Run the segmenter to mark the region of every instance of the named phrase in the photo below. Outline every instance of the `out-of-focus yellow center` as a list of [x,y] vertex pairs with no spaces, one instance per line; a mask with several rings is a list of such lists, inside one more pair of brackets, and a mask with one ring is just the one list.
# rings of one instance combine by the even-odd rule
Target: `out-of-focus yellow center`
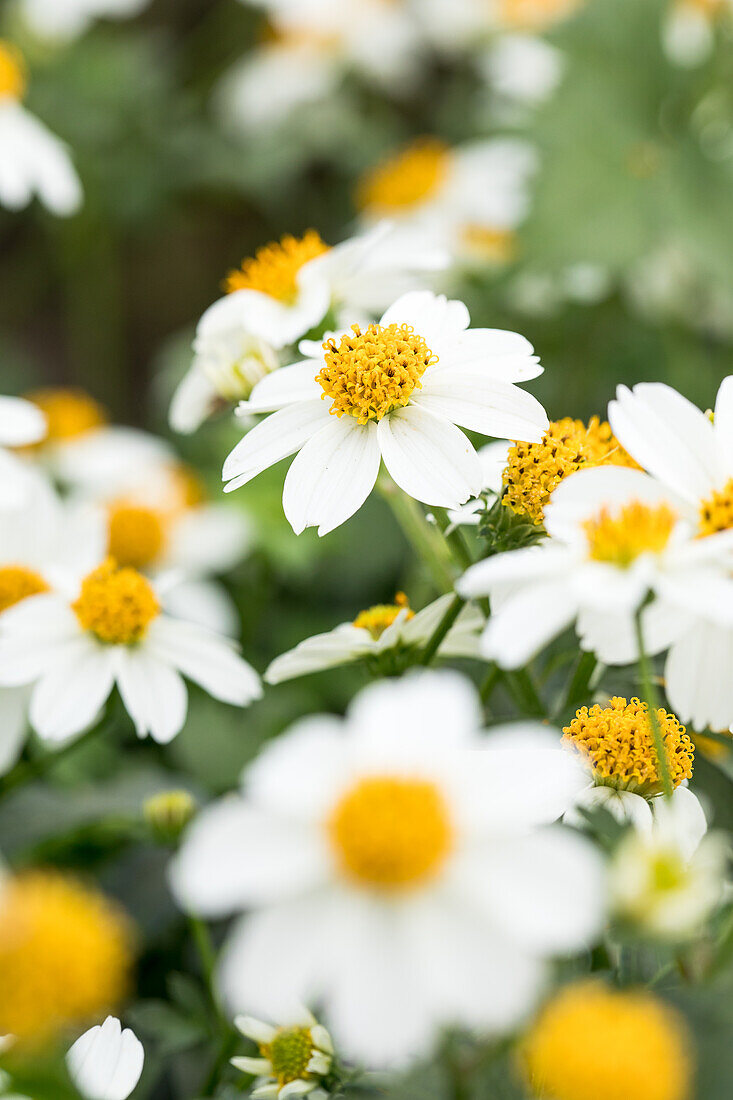
[[139,642],[143,637],[149,624],[159,614],[160,606],[150,582],[132,567],[121,567],[111,558],[84,579],[78,599],[71,605],[84,629],[90,631],[102,642],[108,644],[130,645]]
[[296,1026],[280,1028],[269,1043],[260,1044],[260,1054],[269,1060],[272,1067],[272,1073],[281,1087],[297,1079],[308,1079],[308,1066],[314,1050],[310,1029]]
[[714,491],[710,498],[702,502],[700,509],[700,535],[705,536],[728,530],[733,527],[733,478],[731,478],[722,489]]
[[499,20],[505,28],[527,31],[539,31],[569,16],[582,5],[583,0],[500,0]]
[[616,465],[636,467],[635,463],[614,437],[609,424],[595,416],[588,423],[568,417],[552,422],[542,441],[538,443],[516,442],[510,450],[503,474],[504,494],[501,502],[517,514],[525,515],[535,523],[540,525],[551,494],[564,478],[583,467],[602,465]]
[[461,241],[462,247],[468,259],[484,263],[501,265],[509,263],[516,257],[516,235],[512,230],[493,228],[477,223],[469,223],[462,228],[461,235]]
[[121,502],[110,509],[108,525],[108,553],[122,567],[129,566],[139,570],[148,568],[159,559],[165,548],[167,535],[165,517],[158,509]]
[[258,291],[282,302],[289,304],[295,300],[298,288],[297,279],[300,270],[307,262],[328,251],[328,247],[315,230],[308,230],[301,239],[287,234],[278,242],[272,242],[258,249],[254,256],[244,260],[239,269],[231,272],[225,282],[225,289],[229,293],[244,289]]
[[40,574],[23,566],[9,565],[0,568],[0,613],[29,597],[48,591],[48,585]]
[[678,0],[677,6],[682,9],[685,9],[696,13],[712,21],[720,15],[727,7],[727,0]]
[[344,875],[363,886],[384,891],[400,890],[418,886],[438,873],[453,844],[453,829],[443,797],[433,782],[415,779],[376,776],[361,779],[339,800],[328,821],[328,833],[337,862]]
[[380,420],[393,409],[406,406],[414,390],[421,387],[421,377],[427,367],[439,360],[410,326],[394,324],[384,327],[373,323],[362,332],[358,324],[337,343],[333,337],[324,344],[325,364],[316,377],[326,396],[332,400],[330,412],[340,418],[344,414],[353,415],[361,425],[370,420]]
[[24,395],[44,412],[47,422],[46,442],[61,442],[76,438],[108,422],[108,417],[104,409],[89,395],[82,390],[61,388],[44,388]]
[[132,930],[124,914],[97,891],[57,871],[34,870],[11,879],[0,889],[0,1034],[11,1034],[26,1042],[42,1042],[69,1025],[102,1019],[119,1004],[127,989],[132,958]]
[[[629,701],[621,697],[613,697],[605,708],[598,705],[579,709],[573,720],[563,730],[563,743],[578,750],[592,769],[595,783],[629,791],[651,797],[661,792],[661,780],[647,705],[634,698]],[[684,727],[673,714],[659,707],[656,714],[666,751],[672,783],[675,788],[684,780],[693,777],[694,746]]]
[[21,54],[14,46],[0,38],[0,98],[10,98],[16,100],[22,99],[25,93],[27,84],[27,74],[25,64]]
[[690,1041],[684,1021],[671,1008],[645,991],[619,991],[609,989],[599,982],[588,980],[570,985],[561,990],[545,1008],[530,1031],[523,1045],[523,1066],[533,1095],[551,1100],[689,1100],[692,1074]]
[[446,179],[450,168],[451,152],[447,144],[433,137],[426,137],[417,140],[377,165],[365,174],[357,186],[356,201],[358,209],[376,213],[404,213],[435,195],[439,191]]
[[588,555],[593,560],[611,564],[621,568],[627,568],[640,556],[647,553],[659,554],[666,548],[677,519],[675,512],[666,504],[652,506],[639,501],[633,501],[616,510],[612,510],[605,506],[593,517],[581,524],[588,540]]
[[405,621],[414,617],[414,613],[409,607],[409,601],[404,593],[398,592],[395,597],[395,603],[391,605],[376,605],[360,612],[354,621],[353,626],[367,630],[375,641],[379,639],[387,628],[393,624],[401,612],[406,609]]

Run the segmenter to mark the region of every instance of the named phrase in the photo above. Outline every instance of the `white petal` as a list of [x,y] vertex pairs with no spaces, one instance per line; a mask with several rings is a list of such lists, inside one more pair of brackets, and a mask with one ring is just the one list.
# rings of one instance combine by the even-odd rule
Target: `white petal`
[[[633,614],[616,614],[583,609],[578,617],[577,628],[583,649],[594,651],[603,663],[618,665],[634,663],[637,659],[637,641]],[[642,611],[642,620],[645,648],[649,655],[654,655],[668,648],[690,626],[690,617],[676,608],[659,600],[654,600]]]
[[214,412],[221,399],[216,389],[204,373],[195,366],[188,370],[174,391],[169,410],[169,423],[173,431],[183,434],[191,434]]
[[550,423],[543,407],[535,397],[509,382],[498,381],[484,375],[477,369],[455,367],[427,376],[422,390],[415,391],[412,399],[414,404],[467,429],[493,437],[540,442]]
[[319,535],[324,535],[343,523],[359,509],[375,485],[381,460],[376,426],[372,423],[358,425],[354,419],[345,414],[340,420],[334,417],[306,443],[294,460],[286,477],[283,494],[283,510],[295,533],[300,534],[306,527],[317,526]]
[[323,390],[316,380],[321,364],[308,358],[308,360],[279,368],[265,376],[253,389],[249,400],[240,403],[239,409],[248,413],[275,411],[291,404],[318,399],[322,396]]
[[266,1058],[247,1057],[241,1056],[230,1059],[230,1064],[242,1072],[247,1073],[253,1076],[260,1076],[264,1074],[268,1074],[272,1069],[271,1064]]
[[435,295],[431,291],[421,290],[407,293],[397,300],[386,312],[381,319],[381,325],[387,326],[393,323],[411,325],[417,334],[423,337],[431,350],[440,356],[447,350],[452,348],[470,324],[470,317],[466,306],[458,300],[448,300],[444,295]]
[[29,711],[30,723],[42,738],[53,741],[59,741],[82,731],[93,722],[110,693],[114,683],[114,647],[104,647],[86,639],[80,639],[81,645],[77,645],[43,675],[33,689]]
[[242,511],[228,503],[204,505],[187,510],[174,524],[169,534],[169,543],[166,558],[166,567],[179,568],[191,574],[225,573],[240,562],[249,546],[253,536],[251,524],[248,518]]
[[468,597],[491,595],[509,585],[536,582],[553,579],[561,580],[571,572],[575,564],[572,555],[565,547],[545,543],[541,545],[496,554],[470,567],[457,583],[456,588],[461,595]]
[[524,587],[518,594],[509,596],[499,607],[495,608],[487,624],[482,640],[482,653],[505,669],[517,669],[528,663],[540,650],[574,621],[578,611],[577,601],[568,582],[549,583],[542,581]]
[[70,1075],[80,1093],[88,1100],[125,1100],[132,1092],[140,1079],[144,1062],[144,1051],[141,1043],[130,1029],[122,1030],[119,1020],[109,1016],[103,1024],[95,1027],[84,1033],[74,1044],[68,1052],[66,1058]]
[[409,406],[384,417],[378,425],[379,444],[385,464],[394,481],[410,496],[432,506],[455,508],[480,492],[483,478],[479,461],[473,446],[465,435],[453,425],[416,406]]
[[297,722],[283,734],[268,743],[242,776],[247,794],[258,807],[273,813],[307,821],[322,820],[342,789],[347,750],[343,720],[327,715],[312,715]]
[[159,592],[163,608],[172,618],[189,621],[213,633],[223,635],[228,638],[234,638],[240,633],[241,621],[237,606],[226,588],[218,581],[194,580],[183,580],[174,584],[163,593]]
[[37,406],[26,400],[19,398],[0,396],[0,445],[8,447],[16,447],[37,442],[45,437],[47,429],[45,416]]
[[724,379],[719,388],[716,401],[714,426],[716,447],[720,473],[722,477],[733,477],[733,374]]
[[351,662],[375,649],[374,643],[369,635],[349,624],[342,624],[341,628],[306,639],[297,645],[294,649],[275,658],[268,667],[263,678],[268,684],[276,684],[287,680]]
[[589,786],[581,792],[574,807],[564,815],[563,820],[566,824],[582,830],[588,821],[579,810],[584,809],[592,810],[597,807],[605,809],[621,824],[631,823],[638,832],[651,834],[653,819],[651,807],[645,798],[632,792],[603,786]]
[[323,427],[328,413],[327,405],[319,400],[295,404],[273,413],[250,430],[228,456],[223,466],[223,479],[229,482],[224,491],[231,491],[241,486],[266,469],[299,450],[310,437]]
[[137,648],[120,647],[117,657],[117,682],[123,702],[134,723],[139,737],[152,736],[155,741],[162,744],[170,742],[181,730],[185,722],[187,711],[187,691],[180,674],[169,665],[157,659],[146,646]]
[[655,799],[652,805],[655,827],[660,836],[674,844],[680,851],[685,860],[691,859],[701,842],[707,831],[707,821],[702,807],[696,795],[685,786],[679,786],[674,792],[670,801],[660,798]]
[[161,614],[150,626],[146,641],[146,650],[162,661],[175,667],[186,677],[201,685],[209,694],[233,705],[244,706],[262,695],[258,676],[248,663],[236,652],[231,642],[212,633],[197,624],[175,620]]
[[665,667],[665,679],[666,693],[673,711],[682,722],[691,724],[697,730],[711,729],[717,731],[722,731],[733,727],[733,679],[730,674],[733,663],[733,630],[704,622],[699,622],[678,639],[670,648]]

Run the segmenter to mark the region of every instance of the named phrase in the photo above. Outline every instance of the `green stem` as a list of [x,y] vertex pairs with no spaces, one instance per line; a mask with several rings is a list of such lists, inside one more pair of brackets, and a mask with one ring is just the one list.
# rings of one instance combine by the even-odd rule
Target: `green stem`
[[49,772],[61,761],[73,754],[79,748],[97,737],[106,724],[104,719],[76,739],[70,742],[57,751],[47,752],[33,759],[20,763],[7,775],[0,780],[0,798],[36,779],[41,778]]
[[542,700],[527,669],[518,669],[516,670],[504,670],[502,675],[508,689],[517,704],[524,715],[543,718],[547,716],[545,705]]
[[639,672],[643,698],[647,705],[650,723],[664,796],[668,799],[672,798],[673,787],[666,747],[664,743],[658,719],[657,711],[660,705],[657,691],[654,684],[649,660],[645,650],[643,632],[642,607],[635,614],[635,630],[636,634]]
[[437,589],[443,593],[453,591],[454,579],[451,557],[443,540],[428,523],[418,502],[408,496],[388,478],[380,477],[378,484],[379,491],[391,509],[407,540],[428,569]]
[[473,564],[474,560],[460,528],[453,527],[445,509],[434,508],[433,513],[437,524],[457,563],[465,570]]
[[580,656],[567,689],[560,712],[561,714],[575,707],[586,698],[590,684],[597,666],[597,659],[592,652],[583,652]]
[[488,706],[490,700],[494,689],[501,677],[501,671],[495,663],[490,665],[485,677],[480,688],[480,697],[484,706]]
[[455,595],[426,645],[421,656],[419,663],[426,666],[432,662],[446,636],[456,621],[465,604],[465,600],[461,596]]

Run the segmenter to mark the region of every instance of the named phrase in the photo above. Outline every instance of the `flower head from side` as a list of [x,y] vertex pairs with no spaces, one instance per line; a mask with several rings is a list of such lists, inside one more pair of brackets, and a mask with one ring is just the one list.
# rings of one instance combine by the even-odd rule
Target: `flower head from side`
[[242,1034],[256,1043],[259,1049],[259,1057],[234,1057],[231,1061],[234,1067],[257,1078],[251,1095],[257,1100],[303,1096],[314,1092],[331,1072],[334,1050],[329,1031],[306,1009],[302,1007],[290,1015],[286,1024],[276,1027],[252,1017],[238,1016],[234,1023]]

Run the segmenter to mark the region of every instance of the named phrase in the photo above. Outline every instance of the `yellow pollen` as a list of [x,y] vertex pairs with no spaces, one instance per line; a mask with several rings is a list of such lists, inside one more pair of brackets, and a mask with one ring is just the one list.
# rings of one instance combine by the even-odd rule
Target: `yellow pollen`
[[438,873],[452,845],[453,831],[443,797],[432,782],[413,779],[376,776],[362,779],[338,802],[328,821],[328,832],[336,859],[344,875],[363,886],[384,891],[398,890],[418,886]]
[[24,1042],[44,1042],[62,1028],[89,1020],[97,1021],[116,1008],[127,991],[132,958],[132,930],[125,915],[99,892],[64,874],[51,870],[35,870],[19,874],[4,884],[0,893],[0,1034],[12,1033]]
[[81,390],[58,388],[45,388],[24,395],[42,410],[46,416],[47,422],[46,442],[66,441],[75,438],[107,423],[108,419],[105,411],[92,397]]
[[523,1043],[522,1065],[533,1095],[548,1100],[686,1100],[690,1097],[692,1071],[690,1038],[684,1020],[666,1004],[645,991],[618,991],[607,988],[599,982],[587,980],[572,984],[560,991],[544,1009]]
[[0,99],[9,98],[16,100],[21,100],[25,94],[27,83],[27,76],[25,64],[21,54],[13,45],[0,38]]
[[442,141],[433,137],[425,137],[419,139],[377,165],[365,174],[357,186],[356,203],[358,209],[372,211],[376,213],[405,212],[433,196],[445,182],[449,171],[451,155],[450,147]]
[[700,508],[700,535],[705,536],[728,530],[733,527],[733,478],[731,478],[721,490],[716,490],[709,499],[703,502]]
[[231,272],[225,282],[225,289],[229,293],[244,289],[254,290],[286,303],[293,303],[297,294],[297,276],[304,264],[328,251],[328,247],[315,230],[308,230],[301,239],[287,234],[278,242],[272,242],[258,249],[254,256],[243,261],[240,268]]
[[29,597],[49,591],[48,585],[39,573],[21,566],[11,565],[0,567],[0,613]]
[[323,344],[325,363],[316,378],[326,396],[332,399],[331,413],[340,418],[345,413],[355,417],[360,425],[372,420],[380,420],[390,411],[407,405],[414,390],[421,388],[421,378],[427,367],[436,364],[438,359],[410,326],[394,324],[384,327],[373,323],[362,332],[358,325],[352,325],[352,332],[341,337],[338,345],[333,337]]
[[164,516],[156,509],[122,502],[111,507],[108,524],[108,553],[120,567],[129,566],[139,570],[149,567],[161,556],[166,544],[166,525]]
[[609,424],[595,416],[585,425],[582,421],[567,417],[551,423],[541,443],[516,442],[509,451],[507,465],[503,473],[504,494],[501,502],[517,514],[528,516],[534,523],[541,524],[551,494],[565,477],[585,466],[614,465],[637,467],[635,463],[614,437]]
[[566,18],[582,5],[583,0],[500,0],[500,20],[504,27],[508,29],[530,31],[538,31]]
[[366,629],[375,641],[379,639],[387,628],[393,624],[401,612],[406,609],[405,619],[408,620],[414,617],[414,613],[409,607],[408,599],[404,593],[398,592],[395,597],[395,603],[391,605],[376,605],[360,612],[354,621],[353,625],[359,628]]
[[109,644],[131,645],[141,641],[149,624],[159,613],[160,607],[152,587],[147,579],[131,567],[118,567],[116,562],[111,558],[84,579],[79,597],[72,606],[83,628],[95,634],[99,641]]
[[[570,724],[563,728],[563,743],[576,748],[592,768],[594,779],[597,784],[630,791],[649,797],[659,794],[662,788],[647,705],[634,698],[629,701],[621,697],[613,697],[605,708],[598,705],[579,709]],[[685,729],[673,714],[659,707],[656,714],[666,751],[672,783],[675,788],[685,779],[690,780],[693,770],[694,746]]]
[[633,501],[614,511],[604,506],[597,515],[581,524],[588,540],[588,553],[592,560],[609,563],[621,568],[627,568],[640,556],[647,553],[659,554],[666,548],[677,519],[675,512],[665,504],[652,506],[639,501]]
[[468,256],[482,262],[493,264],[506,264],[515,259],[517,242],[516,235],[512,230],[493,228],[479,224],[469,223],[462,228],[461,235],[461,243]]
[[272,1073],[281,1087],[296,1079],[309,1079],[307,1068],[314,1051],[311,1033],[307,1027],[295,1027],[280,1028],[271,1041],[265,1044],[260,1044],[260,1054],[271,1062]]

